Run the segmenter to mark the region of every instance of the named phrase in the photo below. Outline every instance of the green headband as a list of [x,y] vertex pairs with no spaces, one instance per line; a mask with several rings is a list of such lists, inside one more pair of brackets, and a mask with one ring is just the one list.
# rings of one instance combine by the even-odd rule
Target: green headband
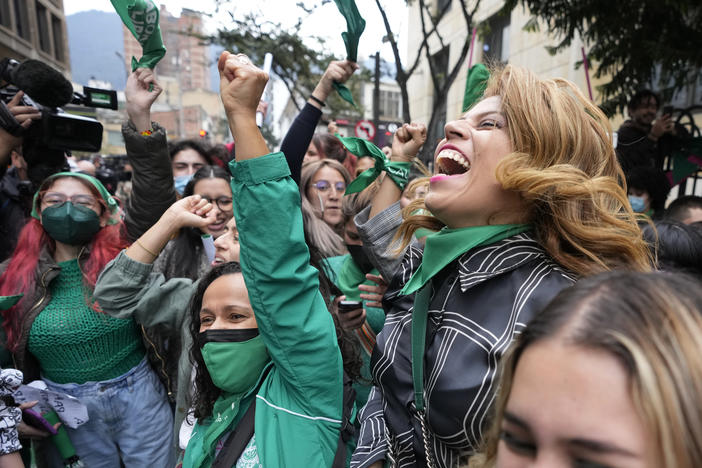
[[[113,215],[119,212],[119,207],[117,202],[98,179],[84,173],[68,172],[61,172],[52,175],[47,178],[42,185],[48,181],[62,177],[73,177],[82,179],[93,185],[107,204],[108,209]],[[37,219],[40,219],[39,213],[37,208],[38,204],[39,191],[37,191],[33,198],[31,216]],[[118,223],[118,219],[111,217],[107,224],[114,224]]]

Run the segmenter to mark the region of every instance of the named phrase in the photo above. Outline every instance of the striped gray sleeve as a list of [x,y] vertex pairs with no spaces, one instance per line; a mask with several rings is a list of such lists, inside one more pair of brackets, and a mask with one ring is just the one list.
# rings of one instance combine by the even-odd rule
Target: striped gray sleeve
[[392,240],[402,222],[401,209],[398,201],[369,220],[371,206],[367,207],[356,215],[354,221],[369,259],[385,279],[389,281],[400,264],[404,255],[404,251],[396,255],[392,250],[394,246]]

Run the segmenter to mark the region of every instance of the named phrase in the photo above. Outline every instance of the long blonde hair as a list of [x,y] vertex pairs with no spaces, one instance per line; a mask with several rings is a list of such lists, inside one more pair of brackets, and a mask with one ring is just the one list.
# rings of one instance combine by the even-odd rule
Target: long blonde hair
[[652,466],[695,468],[702,464],[702,362],[699,355],[702,348],[702,296],[698,282],[685,276],[659,273],[611,272],[582,280],[560,293],[542,313],[536,316],[502,359],[500,383],[492,423],[480,453],[471,459],[470,468],[491,467],[495,465],[502,422],[520,358],[528,347],[545,340],[555,340],[570,345],[606,352],[620,362],[628,376],[632,401],[648,433],[654,442],[656,459]]
[[[642,271],[650,271],[652,260],[637,224],[637,219],[628,203],[623,174],[617,161],[612,142],[612,129],[605,115],[570,82],[563,79],[542,80],[526,69],[509,65],[494,72],[483,97],[499,96],[514,152],[503,159],[498,166],[495,177],[505,190],[517,191],[529,205],[529,217],[534,227],[537,240],[557,263],[577,274],[584,275],[620,268]],[[408,244],[414,231],[420,227],[439,229],[444,225],[432,216],[422,215],[423,219],[408,215],[398,233],[403,245]],[[422,206],[419,200],[406,208],[406,213],[414,212]]]
[[317,209],[318,203],[316,199],[312,201],[307,198],[307,190],[312,179],[317,172],[324,167],[329,167],[338,171],[344,179],[347,185],[350,183],[350,177],[345,167],[340,163],[332,159],[323,159],[305,164],[302,168],[300,184],[301,200],[301,206],[305,231],[308,242],[312,243],[321,253],[323,257],[329,257],[341,255],[346,253],[346,248],[343,239],[340,234],[343,226],[339,226],[338,231],[331,227],[322,219],[321,210]]

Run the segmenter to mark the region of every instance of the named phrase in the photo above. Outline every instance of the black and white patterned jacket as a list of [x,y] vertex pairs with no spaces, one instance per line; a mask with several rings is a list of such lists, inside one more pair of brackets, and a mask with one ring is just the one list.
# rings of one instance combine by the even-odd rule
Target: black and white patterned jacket
[[[460,456],[472,453],[482,436],[488,410],[494,397],[498,361],[514,338],[539,311],[561,290],[573,284],[574,277],[554,263],[537,242],[529,234],[518,234],[495,244],[470,250],[441,271],[433,280],[433,295],[429,306],[424,373],[426,412],[433,458],[437,467],[456,467]],[[351,467],[366,467],[379,460],[390,459],[399,467],[425,466],[425,454],[419,417],[415,410],[411,371],[411,314],[414,296],[400,296],[399,292],[421,263],[422,251],[413,246],[407,252],[393,276],[383,301],[386,317],[384,328],[378,336],[371,363],[374,387],[360,416],[362,423],[358,444],[351,463]],[[374,236],[392,231],[392,219],[372,219]],[[356,219],[362,238],[365,231]],[[379,223],[387,223],[386,229],[379,227]]]

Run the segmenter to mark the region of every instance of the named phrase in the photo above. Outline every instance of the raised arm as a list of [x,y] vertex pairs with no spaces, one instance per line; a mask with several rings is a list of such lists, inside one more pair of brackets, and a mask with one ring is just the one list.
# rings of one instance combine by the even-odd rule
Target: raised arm
[[225,52],[220,58],[221,94],[232,132],[237,142],[237,161],[230,163],[235,216],[239,233],[241,267],[261,335],[278,372],[287,386],[287,391],[310,416],[341,419],[342,365],[332,318],[319,291],[318,273],[309,263],[309,253],[304,237],[298,187],[289,176],[290,172],[282,153],[269,154],[255,122],[255,109],[267,78],[266,74],[253,66],[245,56],[235,56]]
[[187,303],[194,288],[193,281],[187,278],[174,278],[167,281],[161,273],[152,273],[152,262],[174,233],[185,226],[200,227],[212,222],[212,205],[198,196],[198,194],[178,201],[168,209],[155,225],[106,266],[98,279],[94,291],[94,297],[106,313],[121,318],[133,316],[140,323],[148,327],[160,324],[177,331],[182,323]]
[[148,69],[138,69],[129,76],[125,90],[129,120],[123,126],[122,130],[128,159],[133,169],[132,192],[125,216],[125,221],[130,240],[136,239],[152,226],[176,199],[170,158],[168,152],[167,142],[165,129],[150,120],[150,108],[162,91],[152,71]]
[[347,60],[345,61],[332,61],[329,65],[303,108],[293,122],[282,141],[280,150],[284,153],[290,169],[292,179],[299,185],[302,162],[309,146],[322,113],[323,105],[333,89],[333,82],[345,83],[358,68],[356,63]]

